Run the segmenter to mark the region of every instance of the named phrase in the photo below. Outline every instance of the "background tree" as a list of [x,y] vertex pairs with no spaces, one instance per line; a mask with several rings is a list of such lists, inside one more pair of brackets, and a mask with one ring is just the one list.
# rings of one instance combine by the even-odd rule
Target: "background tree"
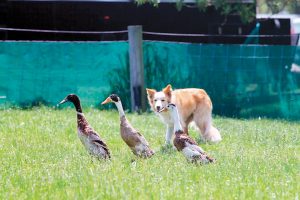
[[[214,6],[218,10],[226,17],[229,15],[239,15],[243,23],[249,23],[253,21],[256,17],[256,13],[254,7],[257,7],[257,10],[261,13],[266,13],[275,14],[284,10],[286,10],[293,13],[298,12],[300,13],[300,0],[257,0],[257,4],[255,0],[251,1],[247,0],[195,0],[195,3],[187,3],[183,0],[176,0],[176,6],[179,11],[185,6],[189,7],[193,6],[198,7],[199,11],[205,12],[208,7]],[[152,6],[159,6],[159,0],[135,0],[138,5],[149,3],[154,5]]]
[[296,13],[300,14],[300,1],[298,0],[257,0],[257,11],[260,13],[266,13],[275,14],[284,11],[289,12],[287,13],[292,13],[296,14]]

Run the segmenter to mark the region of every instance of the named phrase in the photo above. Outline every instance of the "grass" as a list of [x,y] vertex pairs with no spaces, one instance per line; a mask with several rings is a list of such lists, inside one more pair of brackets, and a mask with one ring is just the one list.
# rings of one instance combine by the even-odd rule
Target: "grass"
[[[300,190],[299,165],[299,141],[300,127],[299,123],[276,120],[259,119],[243,120],[215,117],[214,123],[221,131],[224,140],[217,145],[201,144],[204,149],[217,160],[217,164],[198,166],[188,163],[181,154],[175,151],[161,151],[164,140],[165,127],[153,113],[140,115],[134,114],[126,114],[133,126],[142,132],[153,148],[157,151],[155,156],[147,160],[136,159],[135,163],[130,161],[135,158],[121,139],[119,133],[119,120],[117,111],[100,111],[93,109],[86,110],[85,115],[90,123],[107,143],[112,153],[112,160],[107,162],[103,161],[91,160],[77,137],[75,110],[71,109],[57,110],[43,107],[30,110],[9,109],[0,111],[0,199],[165,199],[298,199]],[[194,138],[198,138],[197,132],[192,129],[190,134]]]

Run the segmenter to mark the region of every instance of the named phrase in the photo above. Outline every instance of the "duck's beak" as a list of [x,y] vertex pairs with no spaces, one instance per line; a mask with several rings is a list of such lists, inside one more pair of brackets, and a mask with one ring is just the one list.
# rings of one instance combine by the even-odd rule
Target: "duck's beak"
[[101,105],[102,105],[112,102],[112,100],[109,96],[106,100],[101,103]]
[[58,105],[62,104],[68,101],[69,100],[65,99],[61,101]]
[[168,108],[164,107],[162,109],[158,111],[160,113],[166,111],[168,110],[166,109]]

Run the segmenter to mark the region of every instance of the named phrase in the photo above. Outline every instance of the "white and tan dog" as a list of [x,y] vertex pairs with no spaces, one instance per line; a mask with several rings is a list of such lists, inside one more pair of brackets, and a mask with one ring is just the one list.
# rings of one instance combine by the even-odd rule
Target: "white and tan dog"
[[188,134],[188,126],[190,122],[194,121],[196,125],[199,129],[201,133],[201,137],[206,141],[215,143],[221,141],[221,136],[219,132],[216,128],[212,126],[212,103],[210,98],[204,90],[195,88],[178,89],[173,91],[170,84],[161,91],[157,91],[153,89],[146,89],[148,97],[148,101],[152,109],[160,118],[167,126],[166,137],[165,135],[166,144],[171,144],[171,141],[174,130],[174,123],[172,118],[168,110],[166,109],[162,112],[158,112],[164,108],[170,103],[172,103],[176,105],[178,109],[180,117],[181,124],[186,134]]

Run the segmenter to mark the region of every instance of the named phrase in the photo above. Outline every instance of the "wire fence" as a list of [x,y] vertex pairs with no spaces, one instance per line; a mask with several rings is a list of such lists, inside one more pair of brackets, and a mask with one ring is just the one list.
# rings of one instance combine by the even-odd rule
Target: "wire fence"
[[[143,47],[145,86],[159,90],[170,83],[176,88],[193,87],[202,88],[206,90],[213,100],[215,114],[224,116],[247,117],[267,117],[291,119],[300,119],[300,50],[299,46],[281,45],[236,45],[214,44],[201,44],[154,41],[144,41]],[[77,93],[81,98],[84,106],[92,106],[106,109],[110,107],[99,107],[99,103],[110,93],[119,93],[126,109],[130,109],[130,82],[128,48],[128,42],[54,42],[6,41],[0,43],[0,78],[5,81],[0,81],[0,106],[5,109],[13,106],[26,107],[42,104],[53,106],[68,93]],[[144,34],[151,34],[151,32],[144,32]]]
[[[299,34],[298,33],[288,34],[238,34],[197,34],[177,33],[155,32],[147,31],[143,31],[143,35],[161,36],[166,37],[179,37],[177,38],[184,37],[214,37],[219,38],[217,37],[240,38],[289,38],[294,37],[299,38]],[[114,34],[121,34],[128,33],[128,30],[110,31],[80,31],[58,30],[36,29],[14,28],[4,27],[0,27],[0,31],[11,32],[22,32],[41,33],[62,34],[72,34],[77,35],[77,34],[81,35],[81,34],[85,35]]]
[[129,32],[127,30],[113,31],[75,31],[59,30],[55,30],[37,29],[32,29],[14,28],[8,28],[0,27],[0,31],[7,31],[24,32],[28,32],[45,33],[53,33],[70,34],[98,34],[112,34],[121,33],[125,33]]

